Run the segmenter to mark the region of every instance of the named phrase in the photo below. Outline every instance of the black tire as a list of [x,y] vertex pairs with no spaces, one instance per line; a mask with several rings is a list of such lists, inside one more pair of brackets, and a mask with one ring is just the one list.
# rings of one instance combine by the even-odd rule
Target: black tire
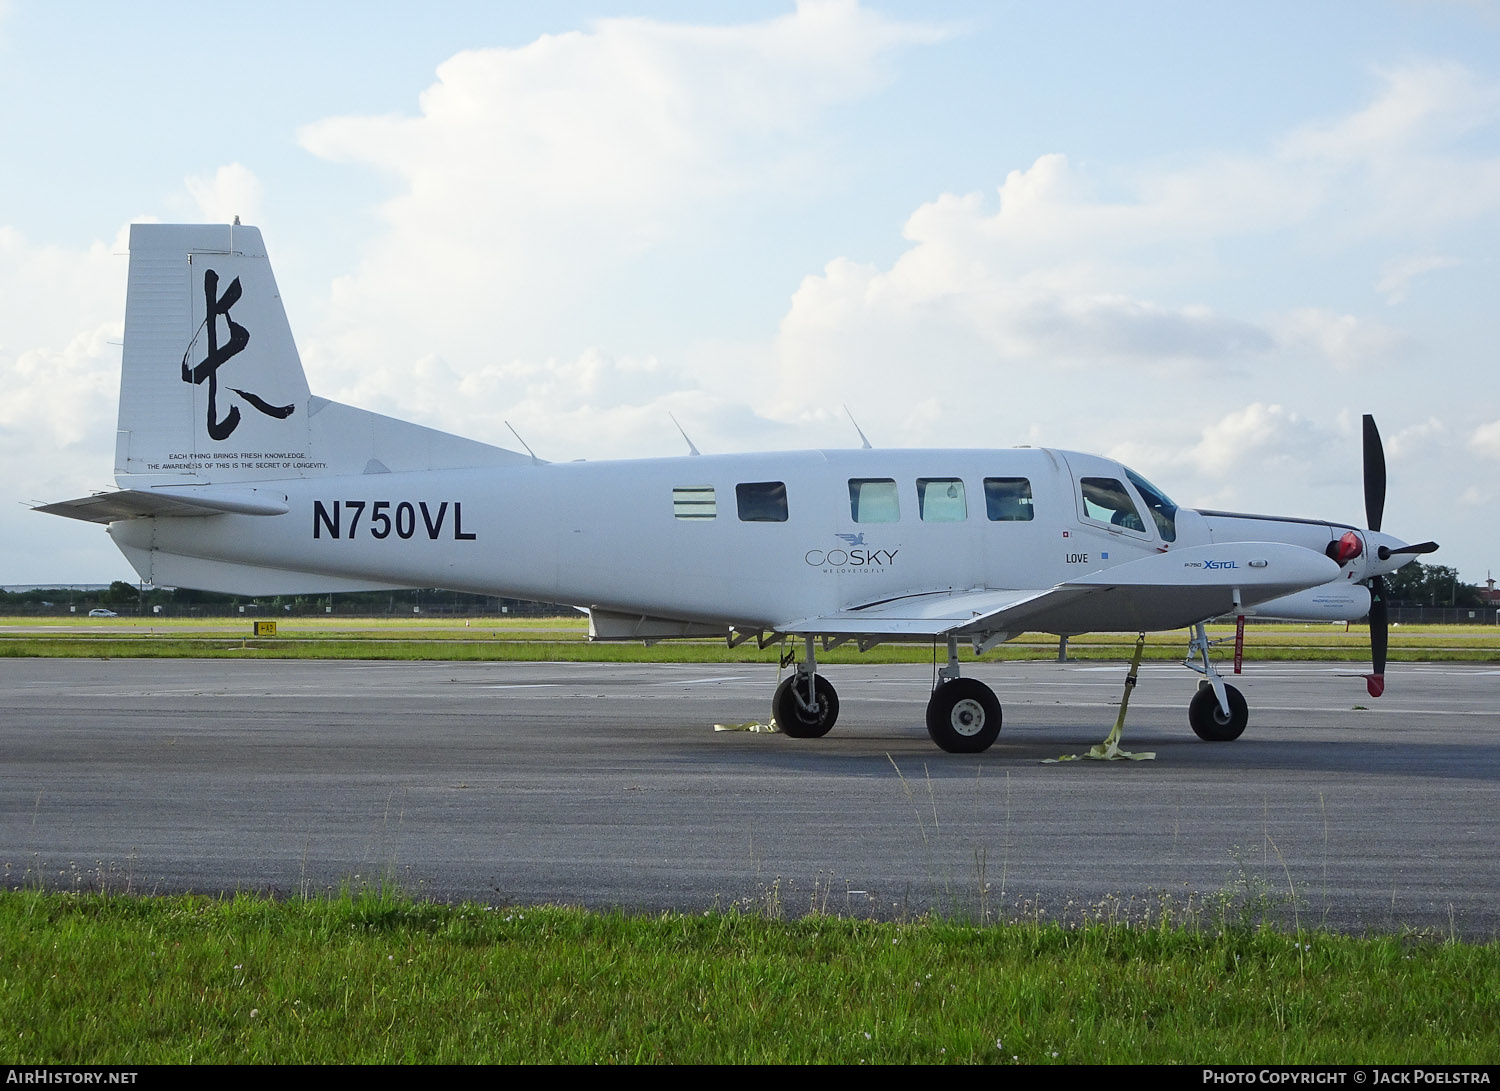
[[1189,705],[1188,718],[1194,732],[1202,740],[1212,742],[1227,742],[1236,739],[1243,733],[1248,721],[1248,704],[1238,689],[1230,685],[1225,687],[1231,715],[1226,719],[1211,685],[1204,685],[1196,692]]
[[[798,699],[792,688],[799,680],[795,674],[781,682],[773,696],[772,709],[773,719],[783,734],[796,738],[815,738],[825,736],[834,725],[838,717],[839,703],[834,687],[821,675],[815,676],[814,687],[817,703],[816,713],[811,715]],[[801,696],[805,699],[805,682]]]
[[942,749],[951,753],[979,753],[989,748],[998,737],[1002,723],[1002,710],[997,698],[989,687],[974,679],[960,678],[942,683],[934,690],[927,706],[926,721],[928,731],[934,742]]

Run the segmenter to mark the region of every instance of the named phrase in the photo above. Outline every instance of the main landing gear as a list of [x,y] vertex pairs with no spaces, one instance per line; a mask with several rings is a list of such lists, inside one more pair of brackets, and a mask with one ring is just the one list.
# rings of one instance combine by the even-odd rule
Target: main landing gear
[[[1200,739],[1211,742],[1225,742],[1234,740],[1242,734],[1248,722],[1248,705],[1240,691],[1225,682],[1208,657],[1211,643],[1207,638],[1204,624],[1200,623],[1195,626],[1184,665],[1205,676],[1189,705],[1188,716],[1191,727]],[[1195,655],[1199,657],[1200,663],[1192,662]]]
[[804,661],[796,665],[794,674],[780,683],[773,696],[772,708],[773,720],[785,735],[797,738],[815,738],[825,736],[836,722],[839,710],[837,694],[831,683],[816,673],[815,639],[808,635],[805,639],[806,654]]
[[948,664],[938,672],[938,683],[931,694],[926,711],[926,724],[930,736],[941,749],[951,753],[977,753],[988,749],[997,738],[1002,726],[1002,710],[997,698],[989,687],[975,679],[960,677],[956,638],[948,638]]
[[[925,719],[929,734],[939,747],[951,753],[979,753],[989,748],[997,738],[1002,724],[1002,709],[992,689],[977,680],[960,677],[956,638],[948,640],[948,664],[938,672],[938,683],[930,696]],[[774,722],[784,734],[796,738],[824,737],[836,723],[840,706],[834,686],[817,673],[815,637],[805,637],[805,659],[796,665],[794,673],[779,684],[773,696],[772,711]]]

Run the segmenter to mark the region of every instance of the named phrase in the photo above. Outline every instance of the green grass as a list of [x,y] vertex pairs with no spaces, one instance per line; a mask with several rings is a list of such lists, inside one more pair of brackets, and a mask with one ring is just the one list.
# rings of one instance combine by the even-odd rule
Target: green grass
[[1394,936],[1365,939],[1317,933],[1285,934],[1237,923],[1220,908],[1129,923],[1105,920],[1068,927],[1035,920],[983,927],[932,919],[892,923],[812,915],[790,922],[739,912],[651,916],[421,903],[380,892],[313,900],[159,898],[21,891],[0,894],[0,1030],[10,1064],[424,1062],[1021,1063],[1488,1063],[1500,1045],[1500,946]]
[[[786,648],[757,649],[752,642],[731,649],[721,640],[670,641],[651,646],[630,642],[589,643],[585,619],[342,619],[316,618],[278,619],[279,633],[274,639],[250,636],[250,621],[231,619],[1,619],[0,657],[179,658],[220,658],[738,663],[774,661]],[[1247,630],[1246,661],[1310,660],[1368,662],[1368,630],[1320,625],[1262,625]],[[1394,662],[1500,662],[1500,628],[1472,626],[1401,627],[1391,633],[1389,658]],[[819,653],[827,663],[931,662],[932,643],[880,645],[863,655],[850,645]],[[1070,658],[1086,660],[1129,659],[1135,635],[1103,633],[1072,638],[1067,646]],[[995,661],[1055,659],[1057,637],[1030,632],[989,652],[985,658]],[[1186,648],[1185,632],[1150,633],[1144,659],[1157,661],[1181,660]],[[1220,655],[1228,655],[1233,630],[1227,626],[1210,629],[1210,635],[1223,640]],[[962,644],[964,659],[975,658]]]

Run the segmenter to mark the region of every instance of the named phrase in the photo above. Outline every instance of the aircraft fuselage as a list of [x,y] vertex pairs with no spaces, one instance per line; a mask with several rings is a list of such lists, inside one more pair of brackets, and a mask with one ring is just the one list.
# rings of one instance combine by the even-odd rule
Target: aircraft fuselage
[[[290,572],[308,592],[356,585],[431,586],[699,622],[769,629],[791,617],[813,616],[907,595],[979,588],[1043,588],[1155,554],[1223,541],[1290,541],[1319,552],[1345,528],[1335,524],[1204,515],[1176,508],[1170,542],[1120,464],[1075,452],[1021,448],[1002,450],[808,451],[355,475],[266,483],[260,490],[284,495],[288,511],[276,516],[222,514],[193,519],[126,520],[111,524],[111,533],[148,580],[192,586],[196,560],[215,564],[223,588],[228,565],[244,566],[229,582],[248,595],[286,589]],[[1091,513],[1079,483],[1085,479],[1112,482],[1126,492],[1138,517],[1122,526]],[[860,490],[879,490],[878,503],[859,504]]]

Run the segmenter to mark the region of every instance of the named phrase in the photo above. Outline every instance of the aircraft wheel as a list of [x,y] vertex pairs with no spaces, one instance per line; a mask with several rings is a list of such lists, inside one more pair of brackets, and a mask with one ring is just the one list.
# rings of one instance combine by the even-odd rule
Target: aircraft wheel
[[926,724],[933,741],[942,749],[951,753],[977,753],[988,749],[998,737],[1002,723],[1001,707],[992,689],[975,679],[959,678],[940,684],[932,693],[926,712]]
[[[816,675],[814,681],[817,709],[815,713],[806,710],[793,692],[793,687],[799,680],[795,674],[780,683],[773,696],[772,713],[776,724],[785,735],[796,738],[815,738],[825,736],[836,722],[839,710],[839,702],[834,687],[821,675]],[[805,683],[802,694],[805,700]]]
[[1231,715],[1226,718],[1210,685],[1204,685],[1196,692],[1189,705],[1188,718],[1194,732],[1202,740],[1213,742],[1225,742],[1234,740],[1242,734],[1248,722],[1248,706],[1240,691],[1233,686],[1225,685]]

